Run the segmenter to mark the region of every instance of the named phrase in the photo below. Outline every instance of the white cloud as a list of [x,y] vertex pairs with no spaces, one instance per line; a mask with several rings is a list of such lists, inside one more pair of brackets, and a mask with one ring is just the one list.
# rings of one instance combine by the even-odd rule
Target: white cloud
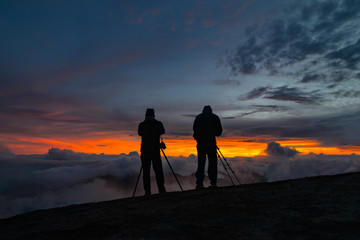
[[[135,152],[128,155],[124,154],[116,155],[73,153],[78,160],[56,160],[42,159],[48,155],[24,155],[8,160],[0,160],[0,218],[10,216],[37,209],[51,208],[61,206],[80,203],[108,200],[127,197],[131,197],[140,168],[140,162],[139,155]],[[334,174],[356,171],[360,171],[360,155],[318,155],[312,154],[294,156],[293,158],[272,156],[247,158],[243,157],[228,158],[227,160],[242,184],[252,183],[264,181],[274,181],[312,176]],[[187,157],[167,157],[174,170],[179,176],[180,182],[184,190],[194,189],[195,183],[194,173],[197,167],[197,158],[194,154]],[[168,191],[181,191],[165,160],[163,157],[163,166],[165,174],[165,186]],[[231,185],[227,175],[219,161],[219,186]],[[140,179],[136,194],[138,196],[143,194],[142,182]],[[153,193],[157,193],[156,183],[153,178],[152,185]]]

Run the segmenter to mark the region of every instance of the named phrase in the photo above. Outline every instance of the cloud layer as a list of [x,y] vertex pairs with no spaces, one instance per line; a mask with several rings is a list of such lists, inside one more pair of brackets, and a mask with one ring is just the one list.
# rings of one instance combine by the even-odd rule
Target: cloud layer
[[288,147],[282,147],[279,143],[273,142],[269,142],[267,146],[267,150],[266,148],[265,151],[269,156],[279,156],[292,157],[296,156],[299,152],[295,149],[291,149]]
[[[140,167],[140,162],[138,153],[114,155],[77,153],[69,150],[50,149],[50,154],[26,155],[18,155],[10,159],[0,159],[0,218],[10,216],[37,209],[50,208],[72,204],[108,200],[133,196],[132,195]],[[242,184],[268,181],[272,181],[327,174],[335,174],[354,171],[360,171],[360,157],[356,155],[339,156],[325,155],[297,155],[297,151],[274,143],[269,143],[267,150],[270,156],[247,158],[243,157],[227,158],[227,160]],[[175,157],[167,156],[183,187],[186,190],[194,188],[195,182],[194,173],[197,167],[197,156],[191,155],[187,157]],[[181,191],[167,164],[163,158],[163,164],[165,175],[165,185],[168,191]],[[219,163],[219,186],[227,186],[231,184],[226,173]],[[137,196],[144,194],[140,180],[136,194]],[[152,184],[153,193],[157,192],[154,178]],[[205,184],[209,184],[207,178]]]

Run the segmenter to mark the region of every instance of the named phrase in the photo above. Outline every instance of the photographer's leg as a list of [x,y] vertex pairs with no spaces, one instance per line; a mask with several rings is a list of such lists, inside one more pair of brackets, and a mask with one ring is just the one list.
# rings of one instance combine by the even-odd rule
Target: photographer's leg
[[212,186],[216,186],[217,182],[217,151],[216,147],[210,147],[208,150],[208,158],[209,160],[208,171],[210,182]]
[[163,172],[162,163],[160,155],[158,156],[154,156],[153,161],[153,167],[156,177],[157,184],[159,192],[159,193],[163,193],[166,192],[164,185],[164,176]]
[[196,172],[195,175],[197,179],[196,182],[196,188],[202,188],[203,186],[204,176],[206,157],[206,152],[203,147],[198,145],[197,147],[198,157],[198,167]]
[[143,154],[142,153],[141,158],[143,170],[143,186],[145,191],[145,195],[151,195],[151,190],[150,175],[150,171],[151,161],[147,155]]

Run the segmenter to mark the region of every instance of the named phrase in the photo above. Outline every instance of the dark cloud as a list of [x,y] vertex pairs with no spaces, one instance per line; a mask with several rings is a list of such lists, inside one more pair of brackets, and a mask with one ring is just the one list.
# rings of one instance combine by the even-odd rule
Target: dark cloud
[[333,95],[337,98],[359,98],[360,96],[360,91],[356,90],[339,90],[332,93],[332,95]]
[[26,116],[39,116],[41,117],[49,115],[51,112],[39,109],[32,108],[28,107],[15,105],[10,106],[6,106],[2,105],[4,106],[0,106],[0,111],[3,113],[9,114],[21,117],[21,116],[25,117]]
[[295,149],[291,149],[288,147],[283,147],[278,143],[274,142],[270,142],[267,144],[267,148],[265,150],[266,153],[271,156],[289,157],[293,157],[296,156],[299,152]]
[[333,71],[332,73],[327,76],[328,77],[330,81],[328,82],[334,83],[332,84],[338,85],[342,82],[345,81],[351,77],[353,75],[348,72],[340,70],[336,70],[338,71]]
[[224,122],[224,129],[226,129],[226,134],[233,137],[240,136],[262,138],[266,135],[267,141],[265,142],[269,142],[269,138],[274,141],[297,139],[305,139],[317,142],[322,146],[331,147],[336,147],[340,148],[354,146],[359,146],[360,142],[360,132],[358,126],[359,125],[360,113],[356,111],[356,113],[345,115],[341,114],[330,117],[315,117],[307,118],[298,116],[283,118],[277,118],[275,119],[269,118],[261,120],[257,119],[241,119],[241,121],[234,121]]
[[242,130],[243,135],[246,136],[257,136],[266,135],[274,137],[280,137],[288,134],[285,134],[291,129],[287,127],[268,126],[261,126],[259,127],[251,127],[243,129]]
[[77,96],[72,96],[57,94],[29,91],[23,89],[21,93],[13,94],[4,94],[0,95],[0,133],[6,133],[46,137],[61,136],[82,136],[99,131],[103,132],[126,131],[134,131],[137,119],[128,109],[112,108],[97,104]]
[[223,86],[238,86],[242,83],[238,80],[232,80],[228,79],[226,80],[215,80],[212,82],[216,85]]
[[309,74],[305,74],[305,75],[300,82],[301,83],[307,83],[314,82],[323,81],[325,77],[325,75],[321,74],[313,74],[307,73]]
[[329,53],[326,57],[332,60],[336,60],[340,62],[340,63],[344,63],[346,68],[352,69],[354,70],[359,68],[360,61],[360,57],[358,53],[359,51],[360,53],[360,37],[359,39],[356,43],[349,45],[345,47]]
[[272,112],[287,111],[288,109],[287,107],[275,105],[252,105],[250,106],[256,108],[260,111],[267,112]]
[[256,88],[251,91],[244,96],[246,97],[240,97],[239,100],[249,100],[262,97],[268,99],[283,101],[290,101],[295,102],[301,104],[318,104],[321,100],[321,95],[317,91],[305,92],[299,89],[294,87],[283,86],[281,87],[275,87],[277,88],[269,87],[262,87]]
[[266,135],[270,136],[274,138],[291,138],[312,139],[316,139],[324,144],[333,145],[340,145],[340,142],[344,133],[341,124],[334,124],[329,125],[325,123],[310,123],[306,121],[300,122],[295,119],[291,125],[292,120],[288,120],[288,122],[278,123],[280,126],[275,125],[271,126],[255,127],[243,129],[242,131],[245,136],[259,136]]
[[[18,125],[19,129],[29,124],[30,126],[32,125],[45,124],[52,125],[60,123],[69,124],[78,124],[82,123],[81,117],[72,115],[73,114],[60,113],[56,110],[45,110],[40,108],[46,108],[46,106],[36,108],[37,106],[34,107],[21,105],[10,105],[6,106],[2,105],[4,106],[0,106],[0,115],[2,119],[6,119],[7,123],[2,126],[13,126],[12,128],[16,128],[15,124],[20,124]],[[75,101],[73,105],[76,105]]]
[[337,116],[325,119],[322,119],[316,122],[315,121],[315,126],[322,126],[322,129],[326,129],[329,130],[333,129],[332,135],[323,138],[322,141],[324,144],[335,145],[340,147],[340,148],[346,145],[359,146],[360,144],[360,134],[359,123],[360,111],[355,113],[345,115]]
[[188,118],[193,118],[193,119],[198,115],[196,114],[182,114],[181,116]]
[[249,112],[241,113],[237,116],[241,117],[248,116],[246,115],[251,115],[259,112],[257,111],[253,111]]
[[11,150],[5,145],[1,143],[0,144],[0,159],[10,159],[14,157],[15,156]]
[[82,157],[78,154],[74,154],[76,153],[71,150],[61,150],[57,148],[50,148],[47,155],[47,159],[52,160],[71,160],[69,159],[76,160],[80,160],[81,158]]
[[258,113],[267,112],[281,112],[290,110],[286,107],[274,105],[251,105],[250,107],[254,109],[253,111],[242,113],[237,116],[240,117],[241,117]]
[[284,101],[291,101],[296,102],[300,104],[315,104],[319,101],[320,97],[314,92],[307,93],[303,92],[297,88],[290,88],[285,86],[283,87],[275,88],[271,93],[270,91],[266,97],[265,95],[265,98],[270,99]]
[[221,119],[228,120],[237,118],[233,116],[229,116],[227,117],[221,117]]
[[12,153],[8,147],[0,143],[0,153]]
[[[355,30],[360,22],[360,5],[355,1],[347,1],[349,0],[337,1],[334,0],[330,1],[312,1],[296,2],[296,4],[285,9],[284,13],[272,21],[262,26],[253,27],[247,31],[248,38],[228,55],[227,61],[232,70],[233,74],[253,74],[261,70],[267,70],[270,74],[289,73],[295,74],[300,77],[299,82],[304,83],[308,83],[316,81],[325,81],[330,82],[335,79],[330,76],[339,69],[343,69],[347,74],[344,80],[354,78],[353,69],[359,69],[360,57],[358,53],[360,49],[360,40]],[[327,71],[321,74],[313,73],[314,69],[324,68],[324,64]],[[290,69],[295,64],[302,64],[305,68],[296,70]]]
[[251,91],[246,95],[245,99],[254,99],[260,97],[268,92],[270,88],[268,87],[260,87],[256,88]]

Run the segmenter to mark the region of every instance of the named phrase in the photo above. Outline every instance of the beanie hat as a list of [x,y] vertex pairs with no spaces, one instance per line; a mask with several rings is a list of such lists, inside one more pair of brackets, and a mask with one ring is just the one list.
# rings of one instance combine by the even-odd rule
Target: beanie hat
[[146,112],[145,116],[148,117],[155,117],[154,109],[152,108],[148,108],[146,111]]

